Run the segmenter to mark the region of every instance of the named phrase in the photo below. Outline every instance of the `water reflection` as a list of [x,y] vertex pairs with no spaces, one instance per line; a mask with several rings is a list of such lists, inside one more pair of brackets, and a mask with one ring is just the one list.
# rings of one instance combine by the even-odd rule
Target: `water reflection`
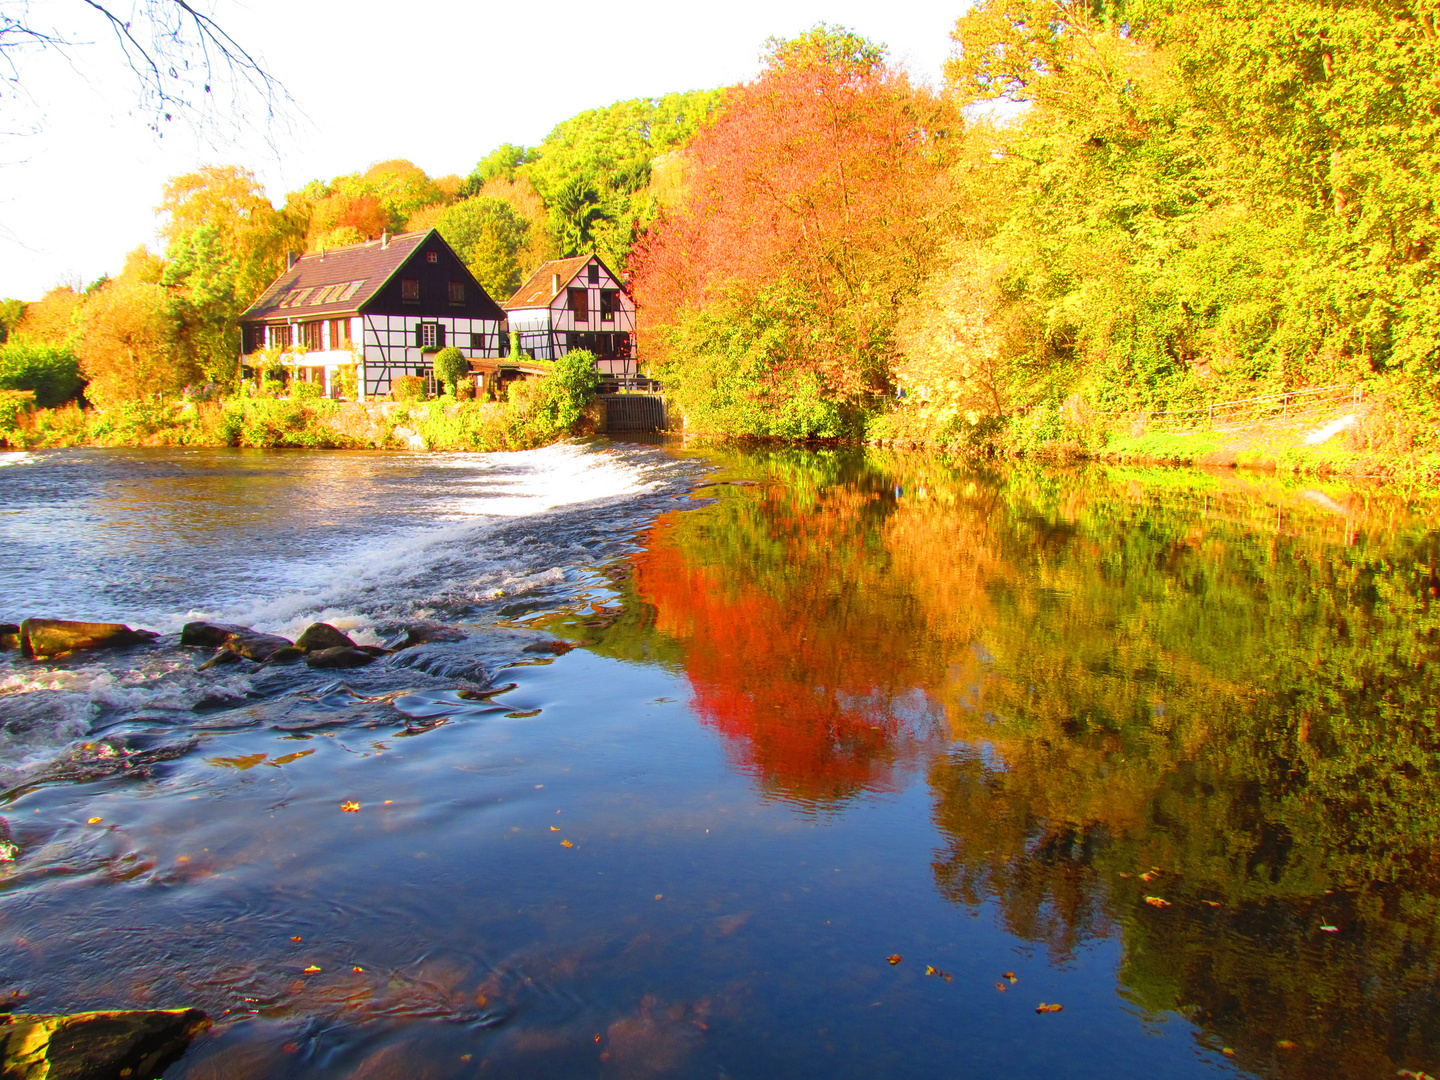
[[1440,583],[1434,515],[1398,497],[1230,476],[1117,470],[974,472],[906,456],[735,452],[722,463],[757,485],[708,488],[713,506],[664,519],[633,566],[631,613],[586,629],[598,652],[664,658],[686,673],[699,714],[718,730],[763,790],[808,810],[895,790],[906,769],[925,768],[939,841],[932,868],[938,893],[963,908],[997,902],[1008,931],[1064,960],[1090,939],[1121,940],[1120,992],[1145,1011],[1186,1015],[1249,1070],[1280,1076],[1375,1076],[1440,1064],[1440,995],[1436,991],[1437,873],[1440,869]]

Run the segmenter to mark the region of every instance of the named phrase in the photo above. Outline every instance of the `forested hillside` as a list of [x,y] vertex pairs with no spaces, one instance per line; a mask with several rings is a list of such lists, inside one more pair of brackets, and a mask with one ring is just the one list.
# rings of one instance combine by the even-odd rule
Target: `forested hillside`
[[761,74],[737,88],[616,104],[563,122],[537,147],[500,146],[467,177],[434,177],[397,160],[303,188],[275,208],[243,168],[213,170],[172,180],[162,200],[164,259],[137,252],[115,279],[3,310],[32,366],[46,349],[73,350],[96,403],[234,374],[234,317],[281,264],[285,252],[353,242],[389,230],[438,226],[492,292],[503,296],[542,259],[594,248],[630,277],[640,311],[640,353],[692,430],[743,436],[901,438],[994,450],[1033,448],[1053,440],[1094,448],[1094,415],[1125,410],[1159,410],[1329,383],[1356,383],[1395,420],[1388,430],[1402,451],[1434,445],[1430,413],[1440,392],[1440,74],[1440,9],[1424,3],[1192,0],[981,0],[957,21],[942,87],[928,87],[888,61],[884,47],[830,26],[768,45]]

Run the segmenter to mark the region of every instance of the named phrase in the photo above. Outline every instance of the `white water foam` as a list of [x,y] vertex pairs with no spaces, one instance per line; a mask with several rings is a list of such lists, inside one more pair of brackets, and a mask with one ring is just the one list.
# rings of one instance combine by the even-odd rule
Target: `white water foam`
[[312,622],[328,621],[364,644],[376,644],[373,607],[377,594],[417,596],[417,579],[433,577],[434,563],[458,551],[466,552],[464,571],[475,580],[486,579],[489,596],[520,596],[564,581],[564,569],[535,565],[527,559],[501,558],[476,550],[498,526],[561,508],[613,502],[645,492],[655,486],[639,469],[609,450],[599,452],[571,444],[558,444],[537,450],[495,454],[461,454],[438,456],[425,464],[470,474],[456,477],[456,484],[495,489],[434,502],[427,508],[442,522],[386,536],[373,536],[340,542],[325,558],[292,562],[274,575],[290,585],[278,593],[242,606],[148,613],[143,625],[163,633],[176,633],[187,622],[200,619],[238,623],[293,638]]
[[15,465],[32,463],[34,459],[33,455],[27,452],[21,451],[0,451],[0,467]]

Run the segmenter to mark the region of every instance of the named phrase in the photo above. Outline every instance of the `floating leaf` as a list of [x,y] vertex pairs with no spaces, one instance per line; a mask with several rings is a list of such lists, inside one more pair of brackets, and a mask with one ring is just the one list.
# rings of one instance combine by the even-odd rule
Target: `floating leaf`
[[1202,902],[1210,907],[1215,908],[1222,906],[1220,902],[1208,900]]
[[1294,1049],[1296,1045],[1294,1041],[1286,1039],[1282,1039],[1277,1041],[1275,1045],[1278,1049],[1287,1050]]
[[104,819],[101,817],[92,817],[87,819],[87,823],[92,825],[101,823]]
[[364,971],[363,967],[357,966],[353,966],[351,970],[355,973],[363,973]]
[[322,970],[319,966],[313,965],[309,965],[303,969],[303,974],[311,974],[318,973]]
[[573,843],[568,840],[562,840],[562,846],[566,848],[571,848],[574,846]]
[[1335,933],[1339,931],[1338,926],[1327,924],[1322,924],[1319,929],[1324,932]]
[[1152,896],[1146,896],[1144,899],[1147,904],[1154,907],[1161,908],[1170,906],[1170,902],[1160,897]]
[[560,831],[560,829],[561,828],[552,826],[548,828],[551,831]]
[[231,757],[217,757],[205,759],[207,763],[214,766],[246,770],[252,768],[265,760],[268,755],[262,752],[250,755]]
[[292,942],[298,943],[302,941],[302,937],[298,935],[295,935],[291,937]]
[[1008,986],[1003,982],[998,982],[994,984],[996,990],[1002,992],[1008,992]]
[[265,764],[278,767],[292,762],[316,752],[313,748],[284,755],[265,763]]
[[1233,1048],[1227,1047],[1221,1048],[1221,1053],[1226,1056],[1231,1057],[1236,1056],[1236,1052]]
[[938,976],[942,978],[947,982],[952,981],[952,976],[942,970],[927,964],[926,967],[926,976]]
[[1042,1002],[1037,1005],[1036,1010],[1036,1014],[1043,1013],[1055,1013],[1063,1010],[1063,1005],[1054,1003],[1049,1004]]
[[1140,880],[1148,883],[1150,881],[1154,879],[1157,875],[1152,872],[1148,872],[1140,875]]
[[898,965],[902,960],[902,956],[897,953],[887,957],[887,962],[891,965]]
[[1017,976],[1012,972],[1006,971],[1002,977],[1012,984],[1018,982]]
[[342,812],[359,812],[361,807],[359,802],[352,800],[348,800],[341,804],[341,808]]

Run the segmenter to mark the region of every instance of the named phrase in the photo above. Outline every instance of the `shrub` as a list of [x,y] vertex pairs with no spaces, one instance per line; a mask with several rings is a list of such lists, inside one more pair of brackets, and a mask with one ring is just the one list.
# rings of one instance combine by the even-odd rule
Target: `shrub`
[[410,375],[396,378],[391,383],[391,397],[397,401],[423,401],[426,395],[426,382],[422,377]]
[[459,397],[458,387],[462,379],[467,381],[470,368],[469,362],[458,347],[448,346],[436,353],[432,361],[435,377],[447,385],[454,396]]
[[221,414],[217,432],[228,446],[239,446],[245,424],[244,405],[226,405]]
[[291,395],[297,400],[314,400],[323,397],[323,384],[312,382],[295,382],[291,388]]
[[355,364],[341,366],[336,369],[332,384],[338,397],[355,400],[357,396],[357,368]]
[[0,347],[0,390],[33,392],[37,407],[53,408],[78,397],[85,385],[76,355],[65,347],[29,341],[13,341]]
[[555,361],[553,369],[540,380],[543,392],[535,413],[536,419],[552,426],[558,431],[568,430],[579,421],[598,390],[600,381],[594,354],[585,350],[571,350]]
[[33,391],[26,390],[0,389],[0,432],[11,432],[18,429],[21,417],[30,412],[35,407],[36,397]]

